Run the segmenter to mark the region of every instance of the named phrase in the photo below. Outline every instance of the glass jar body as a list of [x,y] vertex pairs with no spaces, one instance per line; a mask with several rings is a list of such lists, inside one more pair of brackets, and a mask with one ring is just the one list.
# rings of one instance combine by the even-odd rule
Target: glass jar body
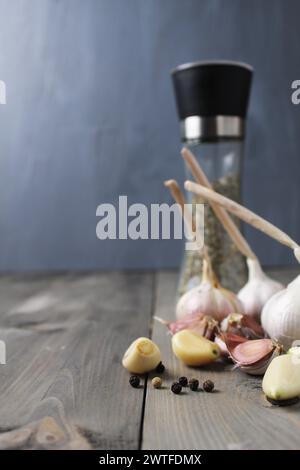
[[[190,142],[185,144],[195,156],[214,189],[221,194],[238,202],[241,200],[241,172],[243,145],[243,140],[219,140],[221,141],[204,143]],[[244,256],[238,251],[210,207],[202,198],[191,193],[187,193],[187,202],[194,204],[204,203],[204,240],[210,256],[214,272],[222,286],[236,292],[245,284],[247,275],[246,265]],[[202,261],[198,251],[185,251],[182,264],[179,288],[180,295],[201,282],[202,266]],[[186,167],[186,178],[193,180],[193,176]],[[240,226],[238,219],[234,219],[238,226]]]

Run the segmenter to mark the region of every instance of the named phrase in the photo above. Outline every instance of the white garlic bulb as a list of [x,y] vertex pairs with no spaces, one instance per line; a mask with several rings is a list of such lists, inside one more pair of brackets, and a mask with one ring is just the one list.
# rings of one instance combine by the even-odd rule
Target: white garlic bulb
[[190,290],[179,299],[176,309],[176,315],[179,320],[188,315],[200,314],[212,316],[215,320],[220,321],[227,317],[231,313],[237,312],[238,313],[244,313],[242,304],[235,294],[219,285],[215,285],[209,280],[203,279],[200,285]]
[[258,260],[247,258],[248,272],[248,281],[245,285],[239,292],[237,296],[243,304],[246,314],[254,317],[259,320],[263,308],[267,301],[276,293],[285,288],[282,284],[272,279],[264,273]]
[[267,334],[273,339],[278,341],[287,349],[291,347],[293,342],[300,339],[300,274],[296,279],[289,284],[286,288],[272,296],[263,308],[261,319],[262,325]]

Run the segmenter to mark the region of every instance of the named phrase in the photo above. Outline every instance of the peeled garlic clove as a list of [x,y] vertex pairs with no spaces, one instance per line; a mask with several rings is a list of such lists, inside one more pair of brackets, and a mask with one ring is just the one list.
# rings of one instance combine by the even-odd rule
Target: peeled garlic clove
[[175,356],[187,365],[192,366],[198,366],[210,363],[219,358],[220,354],[220,349],[217,344],[205,338],[194,331],[185,329],[173,335],[172,340],[172,348]]
[[264,376],[262,384],[263,391],[268,398],[280,402],[277,404],[284,404],[283,401],[292,399],[300,396],[300,361],[295,358],[293,354],[285,354],[272,360]]
[[149,372],[156,368],[161,360],[161,356],[160,351],[158,347],[154,342],[149,339],[144,337],[140,337],[133,342],[129,347],[125,353],[123,357],[122,363],[124,367],[132,373],[141,374]]
[[280,345],[271,339],[260,339],[258,340],[249,340],[234,346],[235,345],[228,341],[226,343],[232,359],[235,364],[242,370],[252,375],[263,375],[269,364],[274,357],[280,354],[282,349]]
[[190,290],[179,299],[176,309],[176,315],[179,320],[187,315],[194,315],[199,314],[208,315],[214,318],[215,320],[220,321],[233,312],[243,313],[243,307],[241,303],[233,293],[219,286],[214,286],[209,280],[203,280],[200,285]]
[[263,328],[270,337],[277,340],[284,346],[285,350],[289,349],[292,345],[294,341],[299,340],[300,336],[300,275],[293,281],[286,288],[271,297],[263,309],[261,320]]
[[285,288],[282,284],[272,279],[264,273],[258,260],[248,258],[247,261],[249,273],[248,281],[245,285],[239,292],[237,296],[242,303],[246,314],[259,320],[261,315],[262,310],[267,301],[276,293]]

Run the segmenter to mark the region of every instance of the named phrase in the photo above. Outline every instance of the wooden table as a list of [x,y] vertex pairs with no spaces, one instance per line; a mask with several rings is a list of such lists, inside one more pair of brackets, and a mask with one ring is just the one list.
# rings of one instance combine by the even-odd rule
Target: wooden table
[[[177,272],[156,272],[7,276],[0,277],[0,340],[5,341],[7,350],[7,365],[0,365],[0,449],[16,448],[113,449],[300,449],[300,406],[277,408],[270,405],[263,397],[260,378],[249,376],[219,363],[200,369],[189,369],[179,364],[171,353],[170,340],[163,326],[152,321],[153,314],[168,319],[173,317]],[[122,355],[131,341],[142,335],[152,337],[160,347],[167,370],[164,376],[164,389],[154,390],[149,380],[139,389],[132,389],[128,383],[128,374],[121,366]],[[173,395],[169,389],[171,382],[180,375],[194,376],[203,381],[209,378],[215,382],[217,392],[210,394],[203,392],[185,392],[180,395]],[[286,282],[294,278],[298,271],[282,269],[271,274]]]

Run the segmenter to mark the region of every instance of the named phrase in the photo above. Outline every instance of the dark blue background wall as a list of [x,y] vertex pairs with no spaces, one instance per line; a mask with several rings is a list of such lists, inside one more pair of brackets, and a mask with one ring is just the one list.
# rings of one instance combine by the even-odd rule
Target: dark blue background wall
[[[117,202],[118,194],[127,194],[130,202],[153,202],[170,201],[169,196],[162,183],[165,178],[174,177],[183,180],[182,162],[178,155],[180,147],[178,125],[169,72],[177,64],[193,60],[218,58],[247,61],[256,68],[250,108],[246,159],[244,167],[244,200],[249,206],[274,222],[300,241],[300,108],[291,104],[291,81],[300,77],[300,1],[289,0],[96,0],[0,0],[0,79],[7,83],[7,104],[0,107],[0,270],[72,269],[175,266],[180,259],[180,244],[173,242],[122,241],[100,242],[95,235],[97,205],[103,202]],[[265,264],[282,264],[293,262],[289,251],[248,228],[247,235]]]

